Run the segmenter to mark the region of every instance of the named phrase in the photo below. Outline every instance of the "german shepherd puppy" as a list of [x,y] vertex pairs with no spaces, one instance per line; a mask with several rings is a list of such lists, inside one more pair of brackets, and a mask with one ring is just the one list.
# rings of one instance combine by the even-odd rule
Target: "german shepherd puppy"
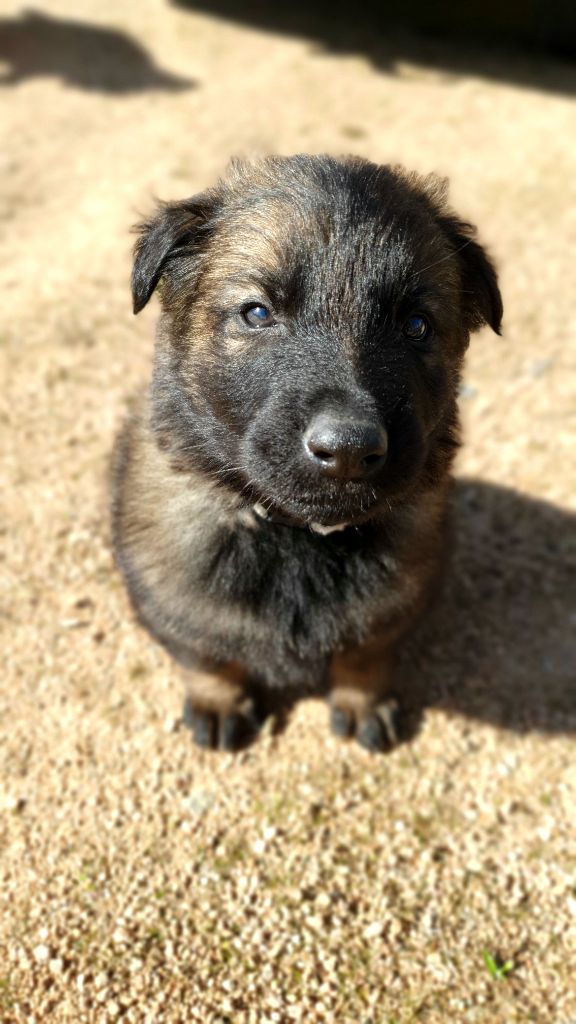
[[186,670],[188,718],[196,741],[204,747],[241,748],[257,734],[272,691],[329,693],[332,729],[372,750],[386,749],[395,738],[392,703],[394,651],[428,604],[445,561],[451,464],[458,444],[457,395],[462,361],[471,333],[486,323],[499,333],[502,309],[495,270],[472,230],[446,207],[444,182],[361,160],[301,155],[233,163],[225,179],[208,191],[183,201],[163,204],[139,230],[132,281],[134,312],[140,312],[158,286],[162,308],[151,388],[137,403],[116,448],[113,520],[116,556],[139,620]]

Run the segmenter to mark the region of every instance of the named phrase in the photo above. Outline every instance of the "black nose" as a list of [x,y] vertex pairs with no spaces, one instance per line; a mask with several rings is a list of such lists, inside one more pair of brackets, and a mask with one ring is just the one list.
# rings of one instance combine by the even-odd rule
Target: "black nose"
[[311,422],[304,435],[304,446],[307,455],[322,474],[343,480],[357,480],[366,479],[376,474],[382,467],[386,459],[387,447],[387,433],[379,423],[361,421],[340,417],[335,414],[322,413]]

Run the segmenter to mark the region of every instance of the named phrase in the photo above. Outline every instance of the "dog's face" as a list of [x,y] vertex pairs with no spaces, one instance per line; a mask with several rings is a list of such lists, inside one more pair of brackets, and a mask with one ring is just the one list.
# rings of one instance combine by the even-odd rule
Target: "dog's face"
[[364,521],[413,488],[431,468],[436,454],[454,444],[455,404],[461,361],[471,332],[485,322],[499,330],[502,310],[494,270],[470,229],[447,212],[439,184],[357,160],[295,157],[266,159],[254,165],[235,164],[224,183],[197,198],[163,206],[154,220],[142,226],[133,275],[134,311],[142,309],[160,279],[163,314],[158,345],[154,387],[155,421],[161,442],[178,456],[179,464],[199,467],[241,495],[247,504],[258,503],[301,521],[327,525]]

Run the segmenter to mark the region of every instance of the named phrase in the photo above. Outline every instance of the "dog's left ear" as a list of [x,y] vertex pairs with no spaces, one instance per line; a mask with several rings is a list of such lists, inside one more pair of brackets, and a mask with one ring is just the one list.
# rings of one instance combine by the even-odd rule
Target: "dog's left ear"
[[476,232],[473,226],[454,217],[440,217],[440,222],[454,248],[454,254],[459,261],[461,272],[463,308],[468,329],[471,333],[485,324],[489,325],[496,334],[500,334],[503,311],[503,306],[494,265],[482,246],[475,240]]
[[208,192],[183,201],[158,204],[156,215],[136,227],[139,237],[134,249],[134,262],[131,282],[134,314],[140,312],[148,302],[160,279],[179,258],[186,257],[192,260],[199,250],[208,233],[210,217],[214,211],[214,199]]

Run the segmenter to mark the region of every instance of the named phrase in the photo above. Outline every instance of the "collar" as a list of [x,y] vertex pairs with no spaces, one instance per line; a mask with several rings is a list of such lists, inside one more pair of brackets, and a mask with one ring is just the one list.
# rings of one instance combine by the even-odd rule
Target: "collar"
[[343,523],[330,526],[326,526],[315,522],[310,523],[303,521],[291,516],[279,513],[266,509],[262,504],[257,502],[253,506],[253,510],[258,517],[272,524],[299,528],[302,529],[309,529],[313,532],[325,536],[332,533],[344,530],[349,524]]

